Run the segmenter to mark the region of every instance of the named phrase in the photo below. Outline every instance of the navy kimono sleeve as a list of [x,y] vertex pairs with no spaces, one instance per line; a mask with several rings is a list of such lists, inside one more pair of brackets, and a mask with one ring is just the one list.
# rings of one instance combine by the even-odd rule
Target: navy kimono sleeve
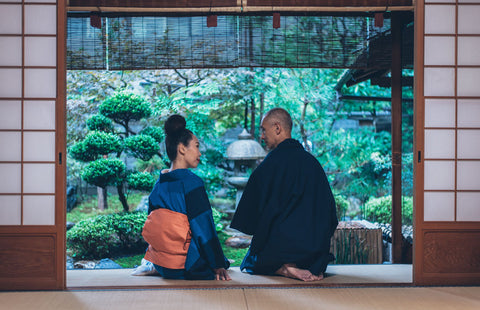
[[222,268],[229,268],[229,263],[223,253],[215,228],[211,207],[203,183],[201,186],[197,187],[186,194],[185,200],[187,208],[187,215],[189,219],[192,236],[192,241],[191,245],[198,247],[199,259],[204,260],[209,267],[213,269]]

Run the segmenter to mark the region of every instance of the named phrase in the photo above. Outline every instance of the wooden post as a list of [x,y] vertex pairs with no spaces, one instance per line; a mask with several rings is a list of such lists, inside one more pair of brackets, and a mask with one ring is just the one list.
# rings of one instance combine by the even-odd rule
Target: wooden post
[[401,83],[402,71],[401,55],[402,39],[402,18],[401,13],[392,12],[391,28],[392,34],[392,55],[391,78],[391,93],[392,97],[391,106],[391,113],[392,123],[391,127],[392,139],[392,263],[402,263],[402,170],[402,87]]

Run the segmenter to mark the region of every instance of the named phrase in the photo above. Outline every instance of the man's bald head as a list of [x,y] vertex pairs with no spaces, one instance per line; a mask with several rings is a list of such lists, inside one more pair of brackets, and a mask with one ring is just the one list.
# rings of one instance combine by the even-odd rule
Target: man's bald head
[[279,122],[283,129],[289,133],[291,134],[292,129],[293,125],[292,119],[290,115],[285,109],[281,108],[274,108],[270,110],[265,114],[264,119],[268,120],[270,122]]
[[268,149],[272,150],[280,143],[286,139],[291,138],[292,125],[292,121],[291,117],[287,111],[281,108],[274,108],[266,113],[262,120],[261,125],[262,137]]

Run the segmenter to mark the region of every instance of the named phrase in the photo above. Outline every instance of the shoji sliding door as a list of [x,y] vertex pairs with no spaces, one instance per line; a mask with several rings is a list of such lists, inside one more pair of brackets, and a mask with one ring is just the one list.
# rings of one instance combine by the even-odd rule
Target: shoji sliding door
[[65,136],[64,124],[65,88],[64,42],[65,6],[64,1],[38,0],[21,1],[13,0],[0,0],[0,262],[0,290],[11,289],[62,289],[65,285],[65,218],[64,144]]
[[416,19],[416,145],[417,149],[416,180],[416,233],[414,271],[415,284],[480,284],[480,20],[480,0],[424,0],[417,2]]

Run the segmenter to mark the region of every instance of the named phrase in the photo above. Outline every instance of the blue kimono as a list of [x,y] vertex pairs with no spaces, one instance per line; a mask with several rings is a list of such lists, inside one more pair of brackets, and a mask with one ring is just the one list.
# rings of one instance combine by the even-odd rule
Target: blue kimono
[[300,268],[310,270],[311,274],[318,275],[325,271],[328,263],[334,259],[330,251],[330,240],[338,223],[334,198],[325,173],[317,159],[305,150],[297,140],[287,139],[282,142],[266,156],[262,163],[256,168],[250,177],[231,223],[231,227],[247,234],[253,235],[250,248],[241,265],[241,270],[254,274],[274,274],[283,264],[294,263]]
[[[173,269],[154,264],[156,269],[163,277],[173,279],[197,279],[201,280],[214,279],[215,275],[213,269],[223,268],[228,269],[229,262],[224,255],[215,228],[210,204],[202,180],[188,169],[177,169],[161,175],[149,197],[149,216],[158,209],[166,209],[162,214],[172,214],[176,213],[187,218],[185,222],[189,229],[188,240],[189,244],[184,261],[184,268]],[[172,236],[172,231],[165,231],[162,241],[171,237],[173,243],[180,236]],[[150,230],[160,230],[163,228],[157,226]],[[169,223],[167,219],[164,223]]]

